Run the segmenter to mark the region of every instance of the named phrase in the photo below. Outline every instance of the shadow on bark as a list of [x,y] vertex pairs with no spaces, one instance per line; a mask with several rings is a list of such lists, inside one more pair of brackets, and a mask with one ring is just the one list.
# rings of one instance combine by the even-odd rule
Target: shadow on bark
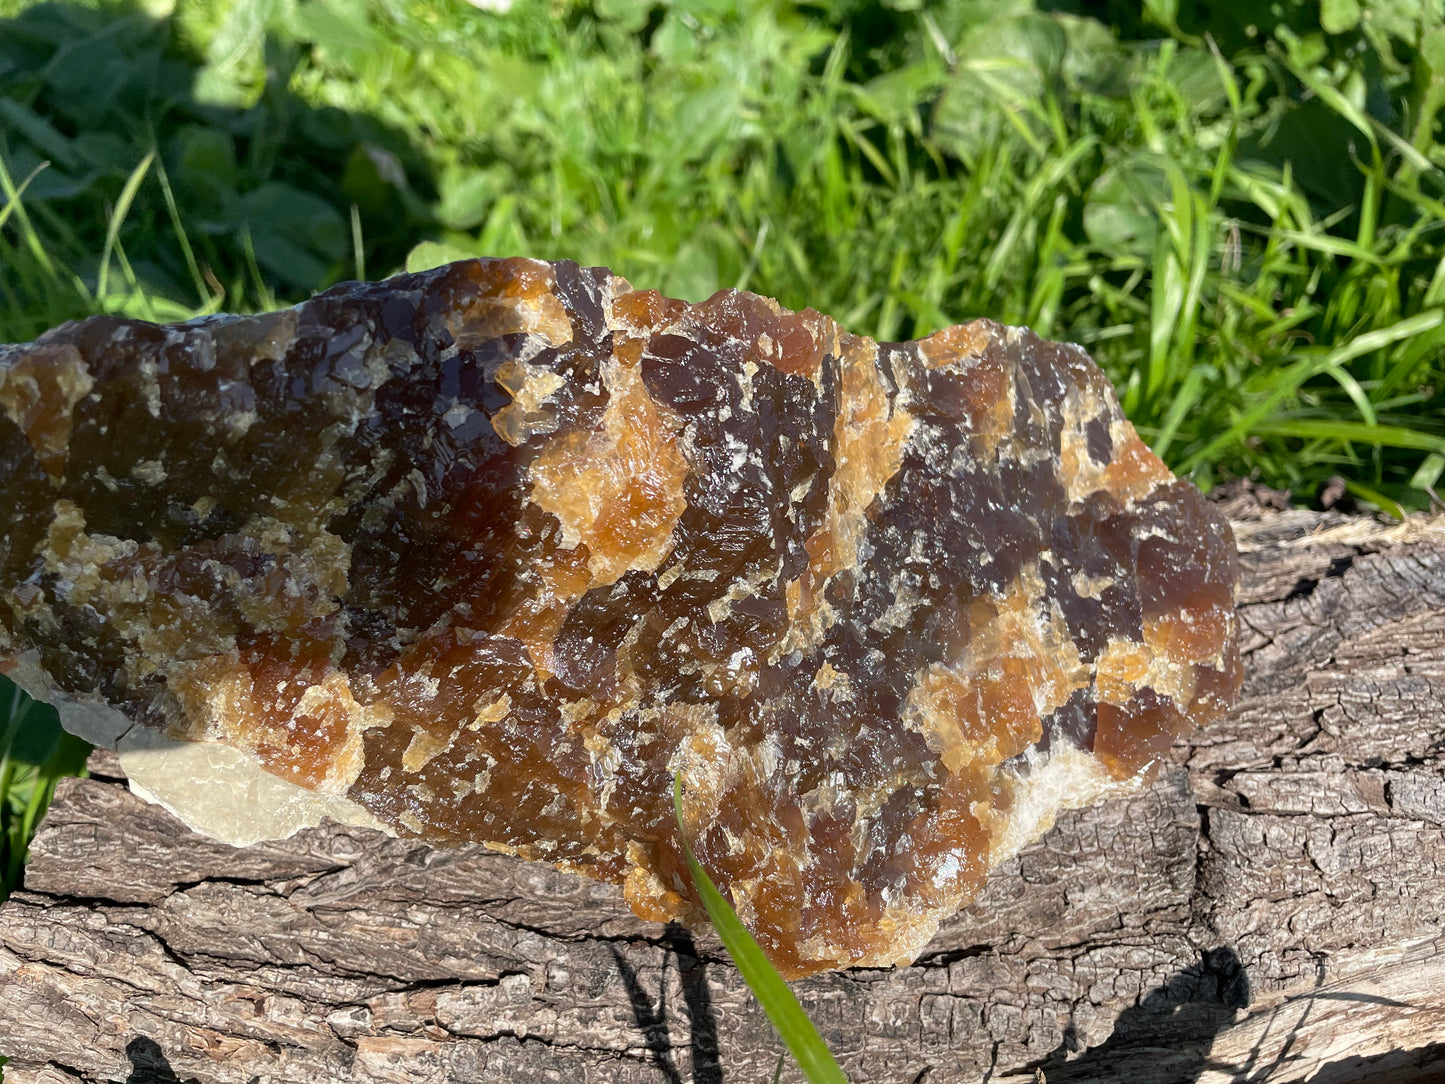
[[674,1060],[671,1041],[667,1025],[666,980],[664,975],[655,1009],[650,997],[639,980],[636,970],[628,963],[615,944],[611,950],[627,994],[637,1028],[642,1033],[645,1045],[655,1064],[663,1073],[670,1084],[684,1084]]
[[1371,1057],[1353,1057],[1326,1064],[1312,1080],[1310,1084],[1355,1084],[1362,1081],[1412,1082],[1416,1084],[1442,1084],[1445,1080],[1445,1041],[1411,1051],[1393,1051]]
[[707,982],[706,966],[697,951],[689,930],[676,923],[668,923],[666,941],[674,954],[678,965],[689,1029],[693,1084],[722,1084],[723,1079],[720,1060],[717,1021]]
[[126,1054],[131,1064],[131,1072],[124,1084],[200,1084],[195,1078],[182,1079],[177,1076],[161,1048],[153,1039],[138,1036],[127,1045]]
[[1205,952],[1199,963],[1178,973],[1169,982],[1148,994],[1138,1005],[1121,1013],[1107,1042],[1068,1062],[1064,1059],[1080,1046],[1072,1026],[1066,1030],[1062,1044],[1041,1065],[1049,1084],[1079,1084],[1130,1079],[1140,1058],[1147,1058],[1157,1071],[1160,1060],[1168,1061],[1171,1079],[1190,1084],[1208,1070],[1230,1069],[1216,1064],[1209,1057],[1216,1036],[1235,1022],[1237,1010],[1247,1008],[1252,997],[1248,978],[1234,949],[1225,947]]
[[655,1007],[636,972],[616,948],[612,950],[637,1026],[656,1065],[671,1083],[680,1084],[687,1078],[694,1084],[722,1084],[716,1017],[707,984],[706,966],[699,956],[690,933],[678,924],[669,922],[665,940],[677,964],[689,1029],[690,1076],[685,1078],[676,1066],[667,1019],[667,990],[665,974]]

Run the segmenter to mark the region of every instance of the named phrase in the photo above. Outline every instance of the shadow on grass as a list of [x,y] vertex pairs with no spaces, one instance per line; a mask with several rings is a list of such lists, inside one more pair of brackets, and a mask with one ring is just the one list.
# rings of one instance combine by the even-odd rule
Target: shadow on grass
[[203,54],[179,14],[156,18],[131,1],[96,8],[66,3],[41,3],[0,22],[0,156],[16,186],[29,180],[20,202],[40,244],[27,245],[20,215],[0,229],[0,341],[23,341],[65,318],[83,315],[93,307],[63,271],[68,267],[94,293],[107,229],[128,180],[152,150],[157,155],[119,229],[109,284],[169,301],[181,309],[201,308],[224,290],[224,306],[233,309],[304,296],[365,269],[384,273],[397,266],[429,222],[433,181],[425,157],[408,136],[371,116],[307,104],[290,89],[294,75],[305,67],[312,43],[279,36],[255,4],[251,23],[231,17]]

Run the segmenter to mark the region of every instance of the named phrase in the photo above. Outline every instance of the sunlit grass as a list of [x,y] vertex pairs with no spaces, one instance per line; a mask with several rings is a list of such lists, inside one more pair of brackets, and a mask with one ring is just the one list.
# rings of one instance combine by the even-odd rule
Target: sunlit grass
[[[643,2],[568,7],[563,18],[526,3],[504,16],[418,0],[212,0],[158,21],[143,8],[35,8],[8,0],[33,44],[0,65],[0,192],[0,338],[27,339],[60,319],[100,310],[174,320],[199,311],[268,308],[365,269],[380,276],[401,267],[417,241],[431,242],[414,264],[467,254],[524,254],[610,265],[640,284],[692,299],[736,285],[830,313],[850,328],[882,338],[912,337],[980,314],[1086,344],[1114,379],[1130,417],[1169,463],[1206,487],[1226,477],[1253,477],[1308,499],[1335,474],[1389,508],[1424,508],[1444,466],[1445,196],[1435,118],[1445,97],[1445,48],[1396,51],[1369,85],[1341,58],[1367,37],[1278,35],[1225,56],[1200,34],[1122,40],[1096,21],[1006,5],[982,23],[967,5],[938,3],[862,26],[859,5],[714,4],[704,13]],[[83,80],[102,47],[119,104],[77,100],[61,80]]]

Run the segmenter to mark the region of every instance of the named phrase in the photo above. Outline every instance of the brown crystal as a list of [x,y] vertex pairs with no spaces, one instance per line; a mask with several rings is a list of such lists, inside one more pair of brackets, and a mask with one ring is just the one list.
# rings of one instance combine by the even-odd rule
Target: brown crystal
[[1056,811],[1138,783],[1186,724],[1218,715],[1238,692],[1234,549],[1226,522],[1140,443],[1102,374],[1081,350],[981,320],[902,345],[852,336],[826,317],[732,290],[693,306],[639,290],[604,269],[512,259],[467,262],[374,284],[345,284],[287,312],[163,325],[101,317],[61,327],[28,346],[0,346],[0,658],[39,666],[59,699],[102,702],[177,739],[227,743],[293,784],[350,798],[394,830],[441,843],[468,839],[620,884],[638,914],[657,920],[702,917],[680,851],[669,781],[681,774],[686,828],[698,857],[784,974],[908,961],[997,864],[1048,827]]

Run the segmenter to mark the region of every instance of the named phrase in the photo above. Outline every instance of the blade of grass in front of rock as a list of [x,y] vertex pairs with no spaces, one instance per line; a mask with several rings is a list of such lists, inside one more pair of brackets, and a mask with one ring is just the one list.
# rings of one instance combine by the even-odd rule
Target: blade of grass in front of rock
[[679,833],[693,881],[710,919],[738,969],[799,1065],[810,1084],[848,1084],[846,1078],[791,989],[778,973],[694,855],[683,823],[681,778],[674,777],[673,798]]

